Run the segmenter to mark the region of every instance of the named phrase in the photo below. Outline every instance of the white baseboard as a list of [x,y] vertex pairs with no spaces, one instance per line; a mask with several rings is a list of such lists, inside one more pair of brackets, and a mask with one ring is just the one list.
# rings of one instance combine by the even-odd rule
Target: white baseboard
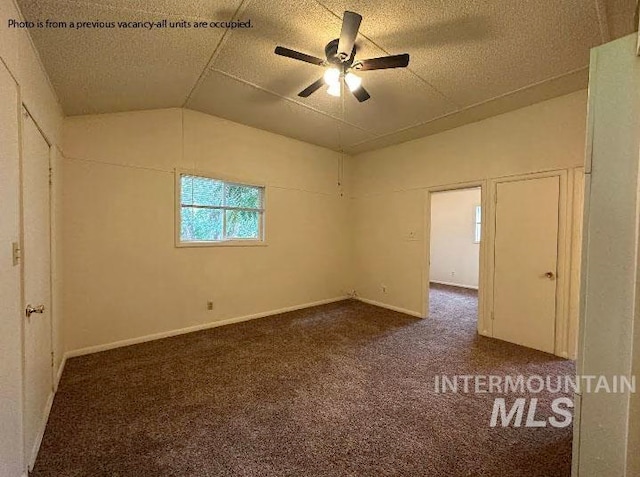
[[430,280],[430,283],[438,284],[443,285],[456,287],[468,289],[478,290],[478,286],[468,285],[450,282],[438,281],[434,280]]
[[39,427],[38,433],[29,457],[28,466],[29,472],[33,470],[37,457],[44,435],[53,403],[55,392],[52,390],[48,397],[44,413],[41,421]]
[[388,309],[405,314],[420,318],[424,318],[421,313],[410,310],[392,305],[360,297],[355,297],[355,299],[364,303]]
[[58,387],[65,367],[67,358],[66,352],[63,356],[56,375],[54,385],[54,392],[57,392]]
[[170,331],[152,334],[105,344],[87,347],[66,352],[65,359],[113,349],[155,340],[222,326],[251,320],[312,307],[336,302],[349,299],[349,296],[341,296],[315,302],[307,303],[259,313],[226,319],[207,323]]

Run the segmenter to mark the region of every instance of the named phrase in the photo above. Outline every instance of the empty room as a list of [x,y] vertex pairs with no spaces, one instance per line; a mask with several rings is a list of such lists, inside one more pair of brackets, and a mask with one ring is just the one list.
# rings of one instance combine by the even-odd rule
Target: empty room
[[477,327],[480,248],[482,233],[482,208],[481,204],[482,190],[478,187],[432,192],[430,196],[430,204],[429,231],[430,235],[429,282],[429,317],[441,315],[465,324],[473,329]]
[[635,385],[640,363],[640,52],[636,0],[415,1],[381,2],[225,0],[0,0],[0,477],[193,476],[559,476],[640,476],[640,403]]

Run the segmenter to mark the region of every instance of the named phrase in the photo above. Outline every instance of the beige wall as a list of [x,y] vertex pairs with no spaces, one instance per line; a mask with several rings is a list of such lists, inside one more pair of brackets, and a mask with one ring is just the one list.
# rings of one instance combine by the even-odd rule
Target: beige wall
[[[356,156],[351,164],[353,180],[351,202],[354,225],[355,272],[355,287],[360,297],[419,314],[423,311],[424,266],[426,249],[425,218],[426,191],[430,188],[450,184],[482,181],[493,178],[549,170],[573,168],[583,165],[586,112],[586,91],[574,93],[432,136]],[[386,285],[386,294],[382,290],[382,284]]]
[[19,243],[20,238],[19,185],[19,131],[17,119],[19,114],[17,85],[4,66],[0,63],[0,146],[0,176],[2,183],[0,190],[0,242],[4,251],[0,257],[0,403],[0,475],[18,476],[23,472],[22,419],[22,360],[20,270],[19,266],[14,265],[11,252],[11,243]]
[[430,281],[472,288],[478,288],[479,270],[479,258],[480,244],[475,242],[475,214],[476,206],[481,206],[481,192],[479,188],[450,191],[436,192],[431,197],[430,262]]
[[[64,300],[67,349],[73,351],[120,342],[206,324],[345,296],[350,286],[346,198],[341,197],[340,178],[342,157],[339,153],[186,109],[161,110],[66,118],[63,137],[65,191],[64,196]],[[176,166],[266,185],[266,247],[215,247],[179,248],[174,247],[174,170]],[[206,301],[214,301],[214,311],[206,311]]]
[[[38,57],[26,31],[5,28],[9,18],[20,18],[20,14],[12,1],[0,0],[0,104],[0,152],[2,219],[0,223],[0,234],[2,251],[0,293],[0,475],[10,477],[25,475],[26,465],[23,453],[22,418],[22,321],[23,317],[20,293],[20,276],[18,268],[11,265],[11,242],[20,240],[19,181],[19,143],[18,138],[20,102],[24,104],[51,144],[57,144],[62,120],[62,111]],[[55,308],[55,299],[59,295],[61,282],[57,281],[53,291],[54,307],[52,316],[55,334],[54,349],[56,366],[60,366],[63,352],[62,334],[58,332],[62,311]],[[60,211],[56,210],[57,217]]]

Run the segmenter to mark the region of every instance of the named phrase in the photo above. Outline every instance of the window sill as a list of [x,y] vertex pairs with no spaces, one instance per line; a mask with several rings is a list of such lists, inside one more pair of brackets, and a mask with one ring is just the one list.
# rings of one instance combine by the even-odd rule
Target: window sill
[[268,243],[264,241],[248,241],[236,240],[234,241],[227,241],[205,242],[180,242],[175,245],[176,248],[188,248],[211,247],[264,247],[268,246]]

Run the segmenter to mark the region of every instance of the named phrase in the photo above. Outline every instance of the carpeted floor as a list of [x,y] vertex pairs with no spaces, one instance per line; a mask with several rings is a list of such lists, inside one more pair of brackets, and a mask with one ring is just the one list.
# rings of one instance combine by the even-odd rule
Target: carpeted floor
[[[572,428],[490,428],[489,423],[495,394],[434,393],[435,375],[544,375],[573,374],[573,364],[540,352],[478,336],[475,332],[476,298],[473,292],[432,285],[432,319],[422,320],[350,300],[68,360],[54,405],[33,476],[257,476],[510,476],[569,476]],[[549,416],[550,394],[541,393],[537,417]],[[508,404],[518,396],[507,396]]]

